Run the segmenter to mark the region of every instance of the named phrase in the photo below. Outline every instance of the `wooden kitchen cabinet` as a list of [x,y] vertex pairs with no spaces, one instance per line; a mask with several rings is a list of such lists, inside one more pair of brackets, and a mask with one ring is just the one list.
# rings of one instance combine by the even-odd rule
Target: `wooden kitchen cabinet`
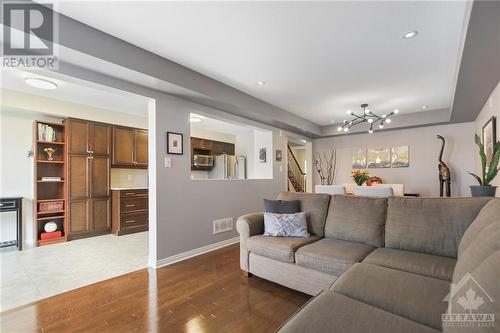
[[65,122],[67,130],[68,158],[67,174],[68,182],[67,194],[68,198],[68,239],[76,239],[109,233],[111,231],[110,198],[111,139],[112,125],[78,119],[68,118]]
[[148,164],[148,131],[143,129],[139,129],[121,126],[113,125],[113,138],[112,161],[112,167],[133,168],[147,168]]
[[118,236],[125,234],[135,233],[148,230],[149,223],[148,208],[148,189],[122,189],[120,190],[112,190],[112,233]]

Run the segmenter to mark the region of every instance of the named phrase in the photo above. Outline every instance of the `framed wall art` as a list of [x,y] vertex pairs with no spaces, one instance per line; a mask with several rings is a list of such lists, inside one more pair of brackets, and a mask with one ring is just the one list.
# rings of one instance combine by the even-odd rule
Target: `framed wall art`
[[167,153],[169,154],[182,155],[183,153],[183,133],[167,132]]

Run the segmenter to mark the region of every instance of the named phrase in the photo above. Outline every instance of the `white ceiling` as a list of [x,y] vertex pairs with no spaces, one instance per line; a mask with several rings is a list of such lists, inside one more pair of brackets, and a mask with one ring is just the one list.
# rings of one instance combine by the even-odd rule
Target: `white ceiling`
[[[52,98],[85,105],[147,117],[148,113],[148,99],[144,97],[128,93],[107,87],[93,85],[89,82],[78,82],[73,78],[56,73],[47,71],[26,72],[26,71],[7,69],[9,70],[1,70],[0,81],[0,86],[5,89],[13,90],[40,96]],[[58,84],[58,88],[53,90],[47,90],[36,88],[28,85],[23,81],[29,77],[38,77],[48,79]]]
[[[420,112],[422,104],[429,106],[429,111],[451,107],[459,63],[470,10],[470,2],[461,1],[281,2],[205,2],[111,1],[91,2],[58,2],[58,10],[64,14],[152,52],[177,62],[254,96],[319,124],[326,125],[333,119],[341,120],[347,109],[357,110],[360,103],[369,103],[372,110],[381,113],[397,108],[403,113]],[[401,35],[405,32],[416,28],[420,34],[412,40],[402,40]],[[257,81],[266,81],[266,85],[258,86]]]

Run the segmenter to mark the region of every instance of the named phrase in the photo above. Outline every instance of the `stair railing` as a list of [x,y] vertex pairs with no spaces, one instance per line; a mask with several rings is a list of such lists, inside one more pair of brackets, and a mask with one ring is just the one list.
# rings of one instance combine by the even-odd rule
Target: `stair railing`
[[294,190],[297,192],[306,192],[306,174],[301,168],[289,145],[288,147],[288,176],[289,184],[293,185]]

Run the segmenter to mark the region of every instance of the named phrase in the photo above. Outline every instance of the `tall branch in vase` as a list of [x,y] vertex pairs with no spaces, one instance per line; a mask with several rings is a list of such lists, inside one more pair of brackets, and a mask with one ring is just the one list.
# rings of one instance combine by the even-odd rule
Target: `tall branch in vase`
[[324,151],[322,155],[319,151],[315,153],[314,165],[318,174],[320,179],[321,185],[333,185],[335,179],[336,171],[336,150],[332,149],[329,155]]

